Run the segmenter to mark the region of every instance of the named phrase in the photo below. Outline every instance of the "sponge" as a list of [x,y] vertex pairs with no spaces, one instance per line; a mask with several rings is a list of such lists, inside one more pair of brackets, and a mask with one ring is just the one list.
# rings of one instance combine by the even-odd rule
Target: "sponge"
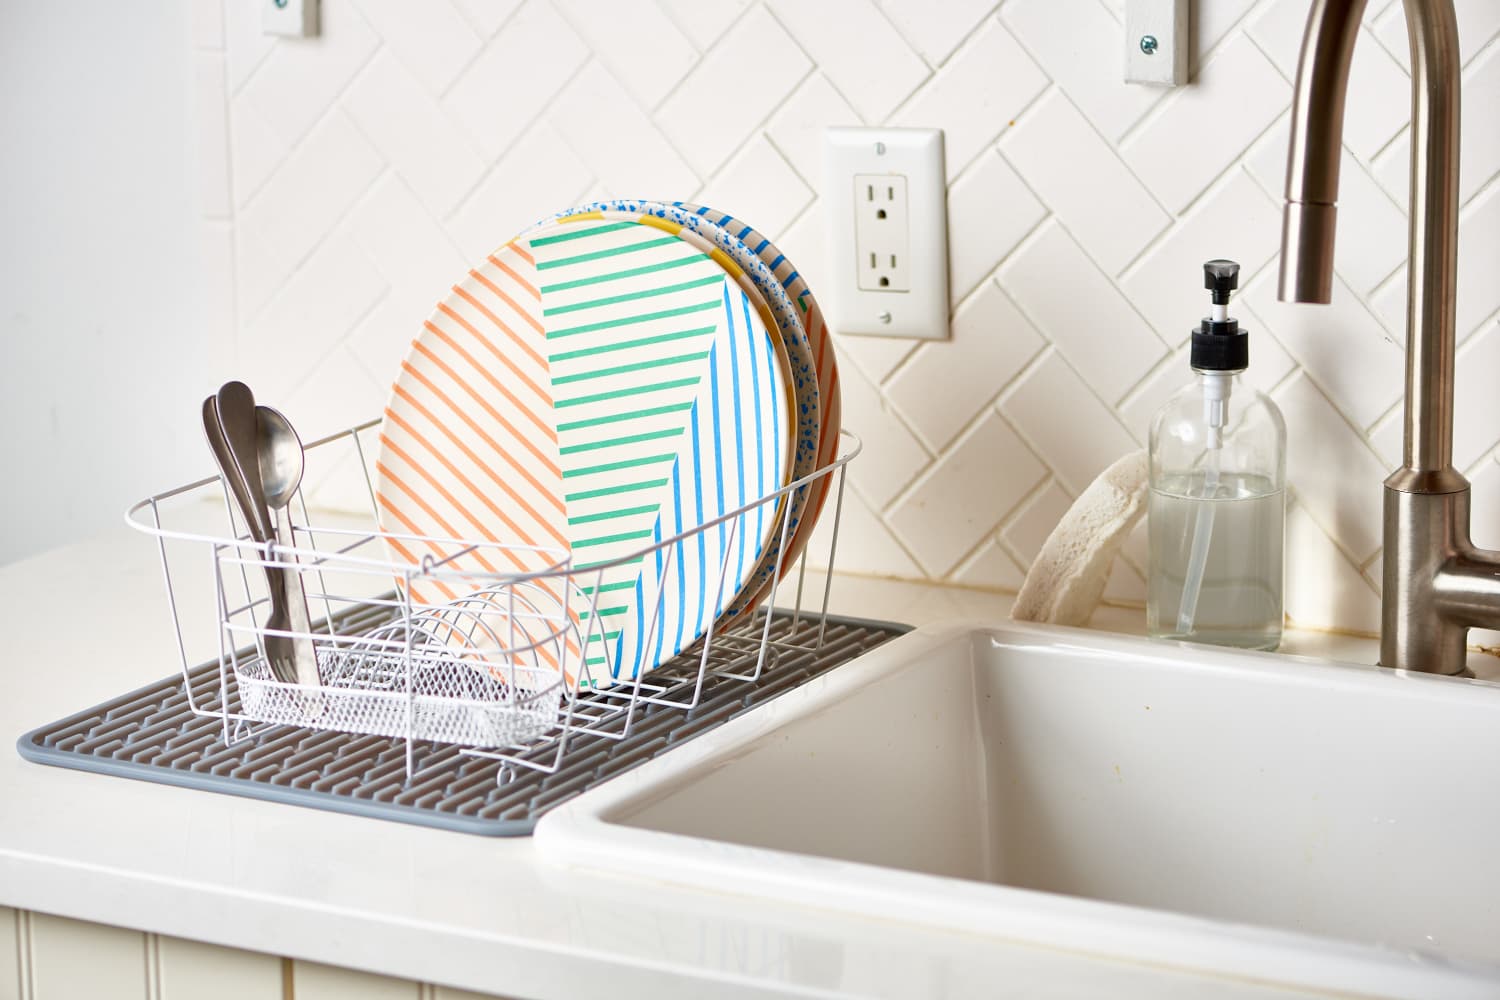
[[1084,625],[1099,602],[1114,559],[1123,541],[1144,513],[1149,471],[1147,451],[1129,453],[1109,467],[1082,493],[1052,531],[1027,574],[1011,612],[1013,619],[1071,625]]

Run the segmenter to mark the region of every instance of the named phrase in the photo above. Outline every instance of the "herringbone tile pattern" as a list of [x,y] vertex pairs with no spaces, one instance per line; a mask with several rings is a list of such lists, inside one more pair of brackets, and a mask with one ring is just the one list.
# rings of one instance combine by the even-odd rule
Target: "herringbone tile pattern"
[[[867,452],[851,470],[839,564],[858,571],[1013,588],[1062,510],[1108,461],[1143,443],[1151,411],[1184,379],[1186,335],[1204,308],[1197,265],[1218,255],[1246,265],[1237,314],[1255,333],[1251,381],[1275,395],[1292,428],[1289,609],[1297,620],[1362,629],[1377,627],[1380,481],[1401,448],[1408,58],[1399,1],[1372,2],[1356,57],[1348,111],[1336,305],[1321,309],[1277,303],[1274,282],[1288,106],[1306,0],[1217,0],[1196,4],[1194,85],[1167,92],[1120,83],[1121,0],[324,0],[321,38],[279,41],[260,35],[256,5],[245,0],[197,0],[195,32],[203,236],[212,327],[236,339],[242,373],[314,434],[378,413],[398,362],[430,306],[465,266],[542,214],[605,194],[691,200],[731,210],[774,237],[817,286],[826,268],[819,201],[822,127],[886,123],[944,127],[948,153],[953,339],[934,343],[840,337],[848,426],[863,434]],[[1500,396],[1492,391],[1500,355],[1500,144],[1500,8],[1491,0],[1459,0],[1465,83],[1457,460],[1476,483],[1476,540],[1500,544]],[[1109,586],[1114,598],[1143,599],[1144,538],[1135,537]]]

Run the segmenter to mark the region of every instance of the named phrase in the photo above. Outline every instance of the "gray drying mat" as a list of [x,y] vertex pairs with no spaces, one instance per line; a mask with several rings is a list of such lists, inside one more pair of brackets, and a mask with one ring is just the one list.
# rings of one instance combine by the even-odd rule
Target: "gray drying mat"
[[[263,728],[226,747],[221,719],[191,712],[180,673],[28,733],[17,741],[21,756],[34,762],[490,836],[528,836],[542,814],[600,782],[624,772],[903,633],[907,626],[829,616],[823,646],[816,652],[778,646],[755,684],[707,675],[698,707],[688,710],[647,704],[638,706],[627,738],[615,740],[575,729],[558,772],[549,775],[519,766],[503,786],[497,785],[498,760],[461,755],[455,746],[415,740],[413,779],[405,777],[406,740],[286,726]],[[653,680],[673,681],[662,697],[683,703],[691,700],[699,660],[691,649],[651,674]],[[794,628],[790,612],[775,611],[771,627],[771,641],[810,647],[816,642],[820,619],[803,616]],[[216,660],[189,671],[196,704],[214,711],[219,707],[219,668]],[[531,752],[538,761],[552,760],[557,749],[550,740]],[[598,728],[619,733],[625,721],[622,713]],[[372,623],[350,620],[339,625],[356,629]],[[759,640],[760,627],[740,633]]]

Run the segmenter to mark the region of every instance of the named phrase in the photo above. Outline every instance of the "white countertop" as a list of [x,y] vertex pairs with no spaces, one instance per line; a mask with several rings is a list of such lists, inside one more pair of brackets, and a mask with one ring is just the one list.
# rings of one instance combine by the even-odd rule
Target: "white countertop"
[[[515,997],[638,996],[884,995],[916,998],[990,993],[1002,981],[1026,996],[1054,992],[1120,996],[1270,996],[1258,987],[949,933],[632,880],[579,875],[537,863],[530,839],[492,839],[37,765],[11,753],[0,764],[0,904]],[[167,675],[178,664],[152,542],[123,528],[107,536],[0,568],[0,604],[5,646],[0,727],[8,738]],[[946,618],[1004,618],[1011,596],[840,576],[834,578],[832,611],[919,624]],[[1294,631],[1282,647],[1288,652],[1370,661],[1376,646],[1368,639]],[[1095,617],[1095,627],[1139,633],[1142,613],[1105,607]],[[192,663],[214,655],[210,626],[189,639]],[[1474,662],[1483,676],[1500,676],[1500,662],[1483,656]]]

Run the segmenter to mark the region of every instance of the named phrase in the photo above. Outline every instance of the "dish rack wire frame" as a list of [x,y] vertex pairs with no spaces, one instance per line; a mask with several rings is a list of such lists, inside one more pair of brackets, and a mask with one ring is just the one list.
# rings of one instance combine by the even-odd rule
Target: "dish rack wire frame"
[[[498,674],[515,705],[551,701],[546,720],[525,737],[502,745],[460,745],[459,754],[498,760],[497,782],[504,783],[520,768],[555,774],[563,765],[571,738],[584,735],[617,742],[627,738],[639,707],[652,704],[685,712],[698,706],[708,676],[753,684],[780,650],[819,652],[824,642],[848,465],[863,449],[855,433],[841,429],[839,456],[812,473],[696,527],[580,572],[563,551],[491,542],[315,524],[300,487],[290,507],[295,545],[253,541],[221,476],[211,476],[143,499],[125,511],[127,524],[155,538],[188,708],[194,715],[219,718],[227,746],[281,724],[370,732],[341,725],[320,726],[326,699],[349,689],[282,682],[269,677],[264,639],[269,633],[320,642],[319,670],[338,665],[338,652],[365,638],[337,633],[336,622],[374,611],[406,626],[402,639],[378,641],[377,647],[398,656],[400,689],[380,692],[404,700],[406,726],[403,732],[380,733],[405,740],[406,775],[415,777],[413,741],[434,738],[419,731],[410,623],[422,614],[412,603],[412,584],[424,581],[484,581],[479,591],[506,595],[503,617],[510,627],[510,642],[500,644],[492,626],[485,629],[498,645],[484,653],[510,661]],[[783,582],[791,519],[779,517],[779,547],[762,606],[728,629],[713,615],[698,645],[696,674],[653,681],[644,669],[622,684],[599,685],[586,662],[595,628],[584,629],[571,682],[565,682],[568,640],[581,630],[565,599],[552,616],[525,597],[526,613],[516,614],[517,590],[542,579],[561,580],[566,594],[585,594],[578,577],[594,578],[585,598],[592,623],[604,570],[660,554],[663,560],[642,645],[648,647],[659,624],[673,553],[686,541],[727,523],[728,535],[718,569],[714,607],[723,608],[730,553],[740,524],[761,505],[776,504],[833,476],[832,527],[821,602],[816,614],[803,610],[809,545],[800,554],[788,639],[771,638],[772,600]],[[191,664],[167,542],[197,543],[211,554],[218,628],[218,707],[198,703],[190,682]],[[310,605],[321,603],[325,617],[307,633],[268,631],[260,612],[269,614],[270,594],[257,594],[249,581],[254,568],[291,570],[318,583],[305,594]],[[163,524],[163,505],[198,494],[206,500],[216,487],[229,528],[227,536],[180,530]],[[538,572],[494,575],[450,570],[455,559],[487,548],[529,551],[554,561]],[[376,526],[380,511],[362,436],[379,426],[376,418],[306,445],[309,456],[343,443],[352,450]],[[331,592],[324,573],[332,570],[401,581],[394,596],[356,598]],[[415,564],[352,554],[368,544],[384,552],[389,541],[457,546],[440,559],[427,555]],[[282,703],[301,706],[302,718],[270,718],[244,708],[246,682],[280,693]],[[532,658],[549,645],[558,650],[558,668],[515,665],[518,658]],[[536,638],[523,628],[524,642],[515,642],[515,622],[528,617],[547,623],[551,628]],[[818,625],[811,642],[792,641],[805,619]],[[551,683],[529,690],[517,677],[536,678],[545,668]],[[238,603],[232,604],[225,569],[236,570]],[[232,673],[240,690],[240,711],[233,710],[229,681]],[[252,656],[232,640],[242,633],[254,638]],[[320,549],[320,534],[344,543]],[[684,682],[691,679],[691,696],[681,697]],[[454,698],[454,708],[474,707]]]

